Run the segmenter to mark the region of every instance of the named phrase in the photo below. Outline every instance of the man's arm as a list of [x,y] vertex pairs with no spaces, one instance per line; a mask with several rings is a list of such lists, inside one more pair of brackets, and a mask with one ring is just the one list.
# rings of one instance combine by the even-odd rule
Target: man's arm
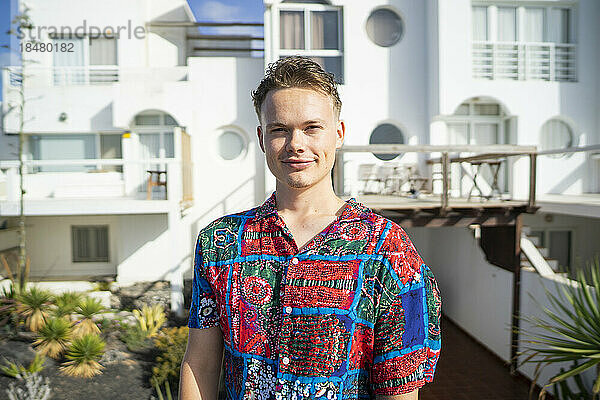
[[400,395],[388,396],[379,396],[381,395],[376,396],[376,400],[418,400],[418,389],[415,389],[415,390],[409,393],[404,394]]
[[223,342],[222,333],[220,327],[217,326],[205,329],[190,328],[186,350],[181,366],[180,378],[179,395],[179,400],[216,400],[218,395],[218,389],[221,366],[223,347]]

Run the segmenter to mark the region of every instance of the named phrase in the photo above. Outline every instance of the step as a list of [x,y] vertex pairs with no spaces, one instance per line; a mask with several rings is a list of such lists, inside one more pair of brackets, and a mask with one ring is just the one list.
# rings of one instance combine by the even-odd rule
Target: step
[[[537,246],[535,246],[541,255],[546,258],[549,257],[549,249],[545,247],[541,247],[536,245]],[[526,257],[524,252],[521,252],[521,259],[524,259],[522,258]]]
[[[554,272],[558,272],[558,260],[544,257],[544,258]],[[521,263],[521,267],[533,267],[529,260],[525,259],[524,261],[522,258]]]
[[537,247],[541,246],[540,245],[540,238],[537,236],[530,236],[526,235],[527,239],[528,239]]

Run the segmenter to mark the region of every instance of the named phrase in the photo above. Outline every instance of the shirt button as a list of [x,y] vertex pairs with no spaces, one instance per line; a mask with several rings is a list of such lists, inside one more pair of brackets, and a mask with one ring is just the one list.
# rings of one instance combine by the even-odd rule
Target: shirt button
[[283,357],[282,362],[284,363],[282,364],[288,365],[290,361],[291,360],[287,357]]
[[285,308],[285,313],[290,314],[292,313],[292,307],[288,306],[286,307]]
[[295,265],[299,263],[299,262],[298,258],[295,257],[291,259],[291,262]]

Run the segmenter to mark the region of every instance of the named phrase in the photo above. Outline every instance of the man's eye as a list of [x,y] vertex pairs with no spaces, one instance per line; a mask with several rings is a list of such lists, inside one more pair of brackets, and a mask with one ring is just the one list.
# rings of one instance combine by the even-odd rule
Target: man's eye
[[322,127],[317,125],[311,125],[313,126],[309,126],[308,125],[307,130],[312,131],[318,130],[323,128]]

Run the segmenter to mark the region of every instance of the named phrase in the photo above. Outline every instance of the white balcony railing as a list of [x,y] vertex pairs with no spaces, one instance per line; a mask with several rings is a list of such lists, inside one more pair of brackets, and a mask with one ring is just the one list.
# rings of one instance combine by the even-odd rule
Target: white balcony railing
[[564,81],[577,81],[576,44],[559,44],[547,42],[507,42],[473,41],[472,47],[473,78],[494,79],[529,80]]
[[[74,86],[91,85],[96,86],[109,85],[118,82],[170,82],[187,80],[187,66],[151,68],[108,66],[53,67],[30,66],[26,70],[28,88],[60,86]],[[5,69],[2,79],[6,87],[17,87],[21,85],[22,66],[12,66]]]
[[[137,199],[142,200],[147,199],[146,185],[149,175],[146,170],[159,170],[166,171],[166,192],[152,195],[151,199],[176,201],[190,203],[192,199],[191,179],[189,177],[189,171],[192,167],[189,162],[171,158],[158,158],[145,160],[99,159],[73,160],[29,160],[25,162],[23,180],[26,200],[89,198],[90,199],[109,198]],[[0,161],[0,201],[16,202],[19,198],[19,161]],[[51,170],[40,172],[35,172],[44,167]]]

